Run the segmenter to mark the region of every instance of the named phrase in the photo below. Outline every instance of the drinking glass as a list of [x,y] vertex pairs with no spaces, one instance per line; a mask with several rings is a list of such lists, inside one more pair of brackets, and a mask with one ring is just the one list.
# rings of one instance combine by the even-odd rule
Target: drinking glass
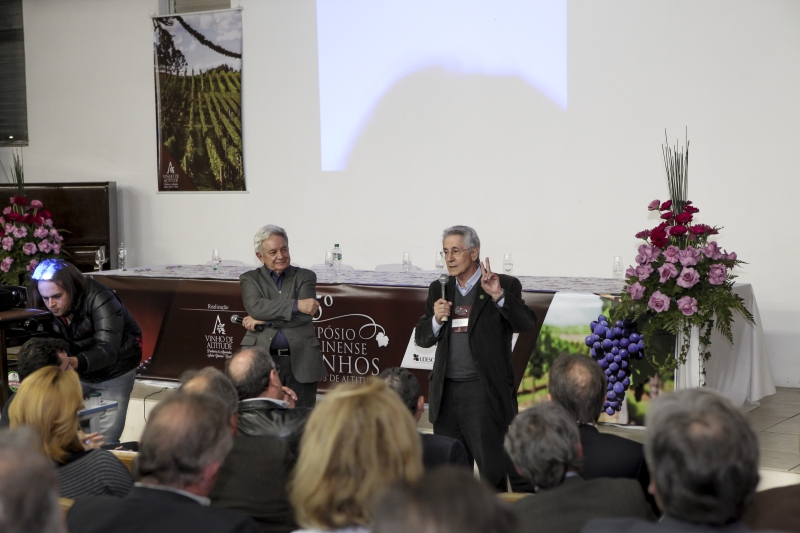
[[411,255],[410,252],[406,251],[404,252],[403,253],[403,258],[402,262],[404,271],[407,273],[409,273],[411,269],[412,265]]
[[96,250],[95,255],[95,261],[97,265],[97,270],[100,271],[102,270],[102,266],[107,260],[104,247],[101,247]]
[[217,249],[213,249],[212,256],[212,260],[214,263],[214,270],[218,270],[217,269],[221,262],[222,261],[220,251]]
[[328,250],[325,254],[325,264],[329,270],[333,267],[333,262],[332,251]]
[[504,254],[503,267],[506,274],[510,274],[513,268],[513,259],[512,254]]
[[613,261],[613,265],[612,269],[613,273],[613,277],[617,279],[623,279],[623,263],[621,257],[615,257]]
[[435,264],[436,267],[440,272],[444,270],[445,265],[445,261],[444,254],[442,251],[438,251],[436,255]]

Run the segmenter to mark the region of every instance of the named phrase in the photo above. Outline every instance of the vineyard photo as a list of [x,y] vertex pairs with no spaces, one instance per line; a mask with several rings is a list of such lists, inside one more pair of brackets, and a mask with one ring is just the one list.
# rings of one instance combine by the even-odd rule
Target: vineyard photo
[[159,191],[246,191],[244,176],[241,110],[241,14],[237,9],[212,13],[154,18],[159,156]]

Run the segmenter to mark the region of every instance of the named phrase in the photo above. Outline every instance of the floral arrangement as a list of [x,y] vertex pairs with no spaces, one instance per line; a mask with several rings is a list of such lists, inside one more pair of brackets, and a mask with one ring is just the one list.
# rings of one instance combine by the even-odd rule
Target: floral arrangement
[[635,266],[630,266],[626,272],[626,289],[614,313],[614,318],[629,318],[635,320],[644,315],[647,319],[642,329],[647,353],[651,353],[651,342],[653,335],[665,331],[675,335],[683,334],[680,352],[675,358],[664,358],[662,365],[649,356],[648,361],[656,369],[670,370],[679,364],[685,364],[689,346],[692,326],[699,328],[700,354],[703,362],[710,357],[711,334],[714,327],[733,343],[731,328],[734,310],[740,312],[748,321],[753,322],[752,314],[746,309],[743,299],[732,292],[733,280],[737,277],[731,274],[732,269],[743,262],[738,259],[736,253],[722,250],[713,238],[721,228],[699,223],[696,219],[699,209],[686,199],[688,154],[688,141],[685,152],[665,148],[664,155],[672,200],[662,202],[653,199],[647,210],[658,212],[661,221],[656,227],[639,232],[635,235],[646,242],[638,247]]
[[60,257],[62,236],[54,227],[50,212],[44,208],[42,202],[34,199],[28,203],[26,196],[11,196],[10,205],[4,209],[0,218],[0,280],[3,284],[14,285],[25,283],[41,260]]

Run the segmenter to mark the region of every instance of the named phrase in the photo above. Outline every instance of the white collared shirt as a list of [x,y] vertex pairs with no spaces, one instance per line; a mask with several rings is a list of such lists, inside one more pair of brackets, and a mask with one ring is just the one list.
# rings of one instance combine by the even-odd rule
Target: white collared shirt
[[198,503],[204,506],[210,506],[211,502],[209,498],[197,495],[184,490],[172,487],[135,482],[134,486],[143,488],[166,491],[176,493],[194,500]]

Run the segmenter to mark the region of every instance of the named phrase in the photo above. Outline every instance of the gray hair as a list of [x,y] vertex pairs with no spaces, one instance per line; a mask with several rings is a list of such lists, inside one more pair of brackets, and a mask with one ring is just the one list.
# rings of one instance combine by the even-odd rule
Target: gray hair
[[548,390],[554,401],[566,409],[572,416],[574,421],[580,424],[594,424],[599,418],[606,395],[607,378],[598,364],[588,356],[580,355],[569,355],[565,354],[558,357],[550,368]]
[[376,507],[374,523],[371,529],[373,533],[405,533],[411,531],[423,533],[511,533],[517,530],[517,519],[507,504],[497,497],[495,493],[468,470],[451,466],[443,466],[425,474],[421,479],[411,484],[404,482],[396,483],[382,498]]
[[233,445],[226,408],[221,401],[207,394],[188,394],[177,392],[159,403],[152,411],[141,438],[137,465],[139,477],[143,481],[176,488],[183,488],[198,482],[209,465],[215,462],[223,462]]
[[[229,418],[238,412],[238,403],[239,401],[237,392],[229,377],[213,367],[206,367],[198,371],[192,370],[184,372],[180,377],[181,386],[179,390],[192,394],[196,392],[208,394],[222,401],[226,408],[226,411]],[[190,382],[194,382],[199,386],[190,390],[184,390],[186,385]]]
[[24,533],[32,531],[47,533],[65,533],[58,499],[59,493],[57,476],[52,463],[40,452],[41,442],[31,428],[22,427],[12,430],[0,431],[0,531],[7,533]]
[[413,415],[416,415],[418,402],[420,395],[420,384],[416,377],[407,369],[398,367],[393,367],[383,370],[377,377],[383,380],[389,388],[396,392],[400,397],[405,405],[409,408]]
[[659,396],[650,406],[646,419],[647,430],[645,452],[647,463],[664,511],[679,519],[694,523],[719,525],[731,523],[741,518],[751,501],[759,480],[758,467],[759,452],[757,437],[744,415],[725,397],[709,389],[692,389]]
[[283,228],[276,225],[265,225],[256,232],[254,239],[254,245],[255,253],[258,254],[262,252],[262,243],[272,235],[277,235],[283,238],[288,246],[289,240],[286,232]]
[[[226,363],[226,374],[233,384],[240,400],[255,398],[268,388],[270,381],[270,375],[273,370],[276,370],[276,366],[268,350],[259,346],[249,346],[242,349],[231,357]],[[248,353],[252,355],[246,371],[242,374],[235,374],[231,372],[230,367],[232,361],[238,357],[246,357]]]
[[564,408],[553,402],[545,402],[536,405],[520,413],[512,423],[505,438],[505,448],[522,475],[535,486],[546,489],[560,485],[569,470],[578,471],[581,465],[581,458],[579,454],[580,434],[576,423]]
[[467,249],[480,248],[480,240],[475,230],[468,226],[457,225],[446,228],[443,232],[442,240],[452,235],[461,236]]

